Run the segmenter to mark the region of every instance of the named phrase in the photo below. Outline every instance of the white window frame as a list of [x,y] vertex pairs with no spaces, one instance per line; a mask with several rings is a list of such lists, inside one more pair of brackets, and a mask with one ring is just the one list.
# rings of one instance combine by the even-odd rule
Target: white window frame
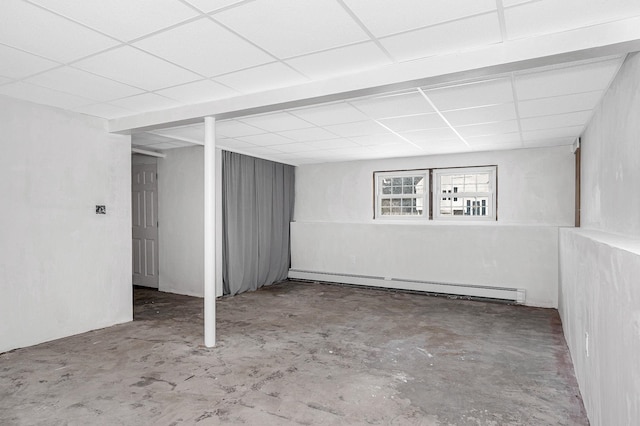
[[[429,194],[430,190],[429,169],[418,169],[420,170],[396,171],[374,172],[375,186],[375,201],[374,199],[375,208],[374,219],[379,220],[427,220],[429,217],[429,205],[430,199]],[[416,177],[418,176],[423,177],[424,187],[423,195],[414,197],[422,200],[423,204],[422,214],[418,215],[382,215],[382,211],[381,198],[406,198],[406,194],[399,194],[395,197],[391,194],[382,194],[382,180],[386,178],[402,177],[410,177]]]
[[[497,166],[484,166],[482,167],[462,167],[442,169],[433,169],[433,174],[432,178],[433,182],[432,194],[433,220],[452,221],[497,221],[497,213],[496,209],[497,205]],[[487,206],[490,210],[490,214],[486,216],[481,216],[449,215],[445,216],[441,215],[440,204],[442,197],[440,192],[442,176],[451,175],[482,173],[487,173],[488,171],[490,175],[489,182],[489,192],[459,192],[454,195],[460,198],[467,196],[475,196],[488,197],[488,201]]]

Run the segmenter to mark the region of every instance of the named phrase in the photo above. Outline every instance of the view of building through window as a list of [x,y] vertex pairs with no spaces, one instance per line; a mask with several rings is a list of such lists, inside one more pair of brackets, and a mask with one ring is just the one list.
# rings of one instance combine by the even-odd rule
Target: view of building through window
[[489,203],[489,197],[482,195],[490,193],[490,173],[461,174],[443,175],[440,178],[440,189],[439,193],[447,196],[441,197],[439,211],[442,216],[486,216],[490,214]]
[[[469,167],[445,169],[429,169],[393,172],[375,172],[375,218],[418,218],[431,219],[464,218],[490,220],[496,218],[495,206],[496,166],[486,167]],[[430,217],[430,202],[432,203],[433,217]],[[429,193],[431,188],[433,196],[430,200]]]

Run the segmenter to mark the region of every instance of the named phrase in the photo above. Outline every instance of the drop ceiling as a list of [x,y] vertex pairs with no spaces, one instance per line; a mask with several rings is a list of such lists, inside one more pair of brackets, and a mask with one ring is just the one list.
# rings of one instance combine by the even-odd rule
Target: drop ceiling
[[[453,7],[450,0],[193,0],[3,0],[0,4],[0,94],[102,118],[121,124],[130,119],[160,117],[150,125],[131,128],[133,145],[159,151],[203,142],[203,127],[198,122],[195,106],[222,105],[229,110],[249,99],[253,104],[305,93],[301,87],[327,87],[349,78],[366,82],[336,89],[345,93],[329,102],[293,102],[257,115],[256,108],[227,115],[223,109],[217,124],[217,144],[223,148],[294,164],[571,144],[582,132],[629,50],[596,49],[597,42],[581,35],[605,25],[619,39],[635,31],[640,5],[637,0],[458,0]],[[553,44],[556,36],[571,40],[577,52],[596,51],[587,57],[568,54],[536,64],[509,68],[508,50],[498,52],[506,67],[480,76],[470,73],[454,78],[380,88],[400,67],[418,69],[429,58],[424,74],[448,74],[448,64],[481,62],[501,46],[516,46],[534,58],[541,43]],[[187,115],[189,125],[179,125]],[[368,90],[349,91],[349,87]]]

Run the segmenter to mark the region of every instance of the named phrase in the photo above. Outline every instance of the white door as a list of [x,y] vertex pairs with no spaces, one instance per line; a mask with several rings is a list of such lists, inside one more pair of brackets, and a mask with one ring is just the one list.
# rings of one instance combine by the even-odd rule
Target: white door
[[157,212],[158,208],[157,193],[157,164],[140,164],[132,166],[132,196],[133,272],[133,284],[143,286],[158,288],[158,223]]

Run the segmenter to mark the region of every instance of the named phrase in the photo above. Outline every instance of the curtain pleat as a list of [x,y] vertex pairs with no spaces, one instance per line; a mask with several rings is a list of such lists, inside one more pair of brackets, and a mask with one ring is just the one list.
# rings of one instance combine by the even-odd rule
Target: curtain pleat
[[290,252],[289,225],[293,216],[294,190],[294,167],[283,164],[230,152],[223,151],[222,163],[223,209],[223,284],[224,294],[234,295],[246,291],[254,290],[286,278],[290,264]]

